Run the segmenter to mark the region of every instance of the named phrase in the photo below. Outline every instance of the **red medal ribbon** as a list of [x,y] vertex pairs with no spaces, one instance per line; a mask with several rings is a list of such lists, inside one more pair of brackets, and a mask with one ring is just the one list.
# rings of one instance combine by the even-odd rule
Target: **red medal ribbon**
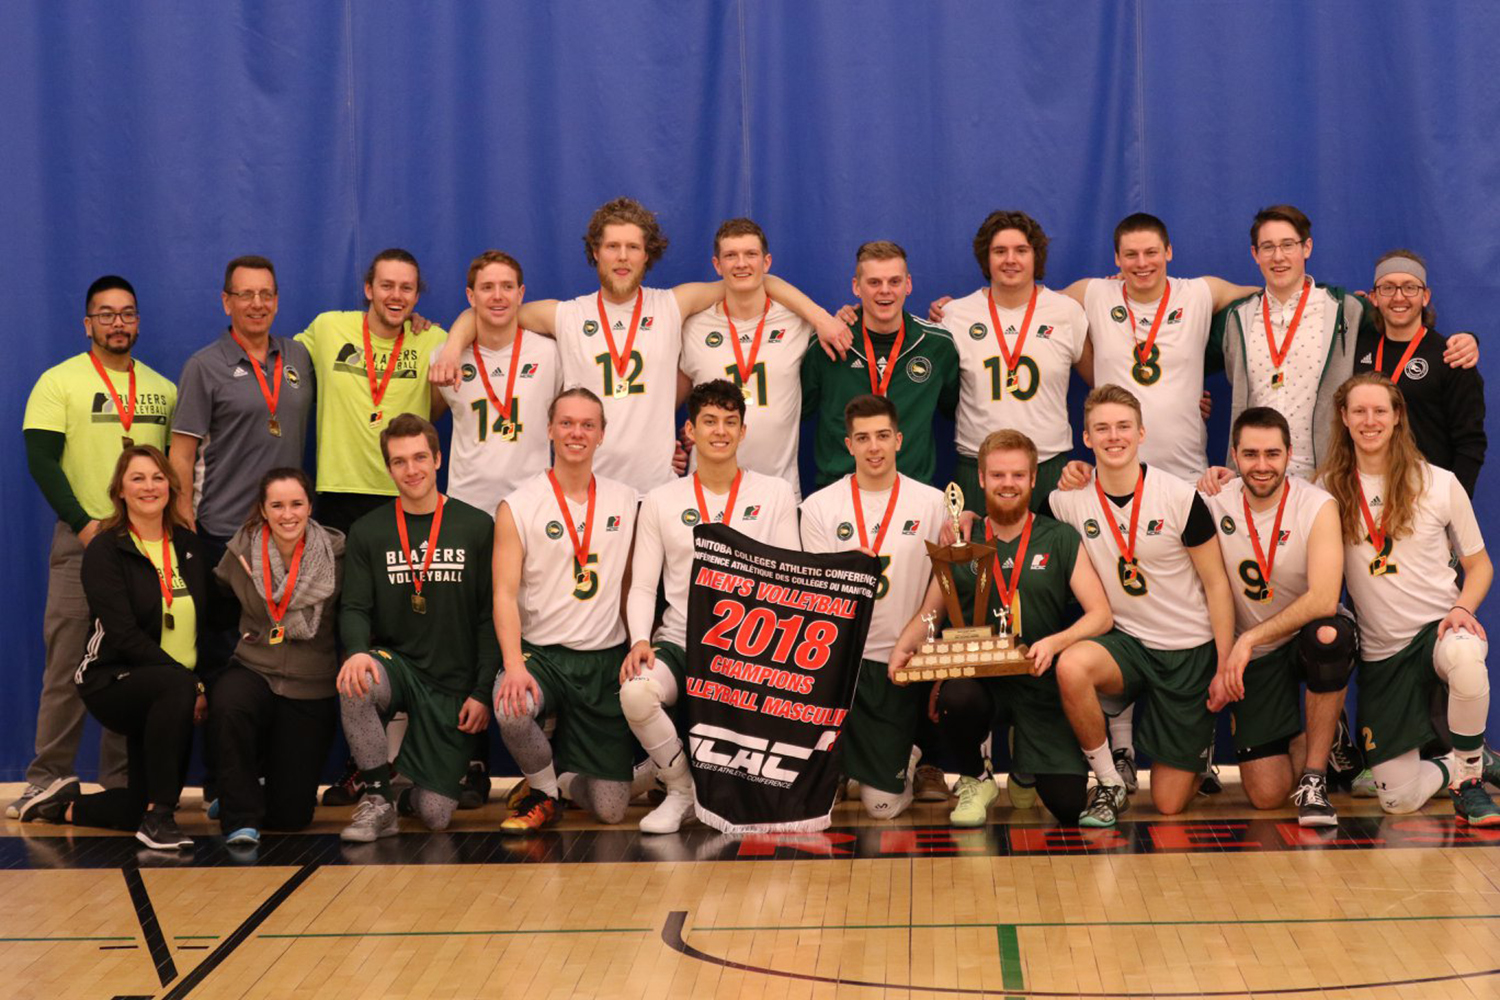
[[863,515],[860,493],[856,474],[850,474],[850,481],[855,517],[862,548],[870,549],[878,555],[885,536],[890,526],[891,520],[898,500],[900,487],[900,476],[895,477],[886,508],[881,520],[879,529],[872,547],[869,541]]
[[[170,538],[167,533],[163,531],[162,544],[162,569],[158,570],[159,584],[166,609],[169,611],[173,602],[173,593],[171,583],[171,578],[173,573]],[[130,530],[143,547],[147,543],[131,524]]]
[[1362,481],[1357,480],[1361,511],[1373,546],[1378,556],[1385,545],[1385,514],[1383,510],[1380,527],[1376,526],[1365,496]]
[[117,394],[106,370],[94,352],[90,350],[88,354],[98,375],[105,384],[116,409],[123,431],[128,434],[133,422],[136,398],[136,381],[133,358],[128,369],[128,401],[122,401],[121,397]]
[[1114,539],[1133,576],[1135,571],[1135,545],[1145,477],[1145,473],[1142,469],[1134,490],[1130,523],[1128,545],[1126,539],[1122,536],[1113,514],[1112,502],[1107,497],[1096,473],[1094,483],[1099,503]]
[[733,320],[729,313],[727,296],[723,306],[728,328],[728,332],[735,356],[736,366],[742,385],[748,384],[755,366],[762,340],[762,336],[772,302],[771,297],[767,293],[763,312],[756,329],[751,346],[748,362],[743,356]]
[[[1135,352],[1138,362],[1143,366],[1147,364],[1164,317],[1167,313],[1170,296],[1170,280],[1167,279],[1163,295],[1145,341],[1135,343]],[[1129,296],[1122,283],[1122,297],[1129,317],[1131,337],[1134,341],[1137,328],[1136,321]]]
[[[1426,327],[1422,326],[1410,342],[1395,368],[1390,372],[1390,378],[1393,384],[1398,383],[1401,375],[1427,331]],[[1383,334],[1376,350],[1375,363],[1375,371],[1383,373],[1383,348],[1387,339]]]
[[[737,471],[726,501],[722,523],[728,525],[732,518],[737,494],[743,478],[744,469]],[[698,507],[702,523],[712,523],[706,504],[705,496],[698,473],[696,470],[693,474],[693,484]]]
[[596,293],[596,298],[599,318],[606,341],[612,364],[618,377],[624,379],[628,363],[637,333],[643,307],[644,289],[638,289],[623,353],[617,352],[605,308],[605,303],[602,290]]
[[472,346],[475,365],[486,393],[491,403],[506,421],[510,421],[514,394],[514,387],[517,374],[524,329],[517,327],[511,354],[509,369],[506,381],[506,392],[503,404],[495,393],[486,371],[487,366],[482,359],[477,337]]
[[1292,318],[1288,326],[1284,340],[1279,350],[1275,344],[1269,306],[1269,292],[1262,295],[1263,325],[1272,362],[1277,371],[1282,367],[1289,352],[1312,287],[1311,279],[1305,277],[1300,297]]
[[1283,485],[1283,495],[1278,505],[1273,525],[1269,547],[1269,556],[1264,552],[1248,500],[1248,491],[1242,487],[1242,508],[1256,561],[1267,589],[1267,602],[1274,597],[1274,589],[1271,583],[1271,577],[1280,537],[1280,532],[1284,511],[1292,488],[1291,479],[1286,479]]
[[403,508],[399,496],[395,505],[395,512],[399,538],[402,546],[402,553],[408,569],[413,575],[413,585],[416,594],[420,597],[423,583],[433,558],[440,530],[445,499],[440,493],[429,533],[426,550],[420,573],[414,569],[415,555],[410,549]]
[[[278,350],[273,379],[274,391],[269,387],[259,364],[255,360],[249,348],[231,328],[230,334],[238,346],[245,352],[258,383],[264,399],[267,404],[270,416],[274,418],[277,410],[282,383],[283,355]],[[366,347],[368,357],[368,339]]]
[[552,486],[565,525],[575,552],[575,560],[581,572],[586,567],[589,554],[596,502],[596,479],[591,475],[588,488],[584,531],[581,541],[578,534],[568,507],[566,496],[552,469],[548,468],[547,474]]
[[906,331],[905,316],[903,312],[901,326],[889,355],[884,376],[877,376],[875,355],[873,343],[865,324],[864,316],[861,312],[861,328],[868,366],[872,394],[884,397],[888,387],[903,345]]
[[[1013,563],[1012,569],[1008,584],[1002,572],[997,552],[994,557],[994,572],[993,577],[998,590],[1002,606],[1009,608],[1018,588],[1022,569],[1034,520],[1034,514],[1028,511],[1027,517]],[[993,532],[988,517],[985,521],[985,540],[989,543],[993,538]]]
[[[279,626],[288,608],[295,585],[304,551],[306,538],[304,533],[297,543],[287,573],[283,596],[279,605],[274,599],[274,590],[269,557],[271,531],[268,524],[263,526],[262,545],[263,581],[268,612],[274,624]],[[404,520],[398,522],[401,526],[402,543],[405,549]],[[429,540],[429,561],[431,549],[435,547]],[[400,508],[398,502],[398,517]]]
[[[388,359],[385,371],[377,383],[369,324],[368,311],[362,316],[362,332],[366,371],[373,404],[377,411],[377,418],[380,405],[400,357],[405,333],[404,323],[396,338]],[[399,514],[400,508],[398,502],[397,509]]]
[[1039,295],[1039,286],[1034,284],[1029,299],[1013,353],[1007,348],[995,303],[990,289],[985,289],[989,312],[1001,354],[1006,363],[1008,384],[1016,384],[1016,366],[1021,357]]

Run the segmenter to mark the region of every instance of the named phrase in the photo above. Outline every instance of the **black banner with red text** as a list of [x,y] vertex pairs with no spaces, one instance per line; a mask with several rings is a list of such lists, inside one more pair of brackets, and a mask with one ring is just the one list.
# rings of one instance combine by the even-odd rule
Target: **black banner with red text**
[[688,600],[686,688],[679,702],[683,710],[699,819],[711,826],[730,832],[813,831],[828,827],[839,776],[836,743],[853,698],[878,578],[878,560],[859,552],[816,554],[767,546],[723,525],[707,524],[695,528],[695,554]]

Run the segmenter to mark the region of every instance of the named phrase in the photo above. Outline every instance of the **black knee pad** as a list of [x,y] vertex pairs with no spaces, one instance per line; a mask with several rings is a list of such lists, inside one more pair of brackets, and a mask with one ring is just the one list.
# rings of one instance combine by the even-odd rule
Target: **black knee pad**
[[1239,763],[1275,756],[1288,755],[1291,737],[1285,737],[1255,746],[1242,749],[1236,749],[1236,758]]
[[946,725],[955,724],[968,729],[983,728],[989,725],[994,713],[993,701],[982,683],[972,678],[959,678],[944,682],[938,694],[937,707],[939,719]]
[[[1300,661],[1308,690],[1315,693],[1333,693],[1346,689],[1359,649],[1358,630],[1353,620],[1345,615],[1338,614],[1329,617],[1313,620],[1302,627],[1296,639],[1298,657]],[[1323,627],[1333,628],[1336,634],[1332,643],[1319,642],[1317,633]]]

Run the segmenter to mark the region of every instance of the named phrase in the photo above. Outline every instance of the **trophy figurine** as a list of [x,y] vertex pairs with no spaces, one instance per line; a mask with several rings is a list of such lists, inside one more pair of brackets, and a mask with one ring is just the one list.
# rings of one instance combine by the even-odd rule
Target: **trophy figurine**
[[[955,542],[949,546],[927,541],[928,552],[947,608],[950,625],[942,630],[941,639],[934,636],[934,618],[922,617],[927,624],[927,638],[914,656],[894,674],[899,684],[964,677],[1002,676],[1028,673],[1029,665],[1025,647],[1018,645],[1011,631],[1011,609],[1007,607],[993,612],[999,629],[984,623],[993,582],[991,573],[997,549],[992,545],[962,540],[960,517],[964,509],[964,495],[957,483],[949,483],[944,493]],[[976,571],[972,624],[967,626],[953,577],[953,564],[972,562]]]

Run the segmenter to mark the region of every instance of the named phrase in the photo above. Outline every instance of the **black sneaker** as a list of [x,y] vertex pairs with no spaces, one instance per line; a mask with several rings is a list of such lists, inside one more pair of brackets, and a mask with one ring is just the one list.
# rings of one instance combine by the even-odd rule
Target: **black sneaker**
[[166,810],[151,809],[147,811],[136,834],[136,839],[148,847],[159,850],[191,850],[194,842],[178,828],[173,812]]
[[329,786],[323,793],[322,802],[323,806],[353,806],[363,797],[365,789],[359,769],[351,757],[347,762],[343,776],[334,784]]
[[68,808],[81,795],[81,786],[77,777],[67,777],[57,779],[40,791],[26,798],[19,811],[18,819],[22,822],[27,822],[39,820],[50,823],[59,824],[65,822],[65,815]]
[[1353,782],[1363,769],[1363,762],[1357,747],[1354,743],[1345,718],[1341,712],[1335,736],[1330,748],[1327,766],[1328,785],[1334,788],[1350,789]]
[[1136,762],[1132,750],[1125,748],[1112,750],[1112,758],[1115,768],[1128,792],[1133,794],[1139,790],[1139,780]]
[[485,764],[481,761],[471,761],[461,784],[461,793],[456,807],[460,810],[472,810],[482,808],[489,800],[491,788],[491,780],[487,773]]
[[1303,827],[1331,827],[1337,825],[1337,812],[1328,799],[1326,778],[1322,775],[1307,773],[1302,775],[1292,795],[1293,802],[1298,806],[1298,824]]

